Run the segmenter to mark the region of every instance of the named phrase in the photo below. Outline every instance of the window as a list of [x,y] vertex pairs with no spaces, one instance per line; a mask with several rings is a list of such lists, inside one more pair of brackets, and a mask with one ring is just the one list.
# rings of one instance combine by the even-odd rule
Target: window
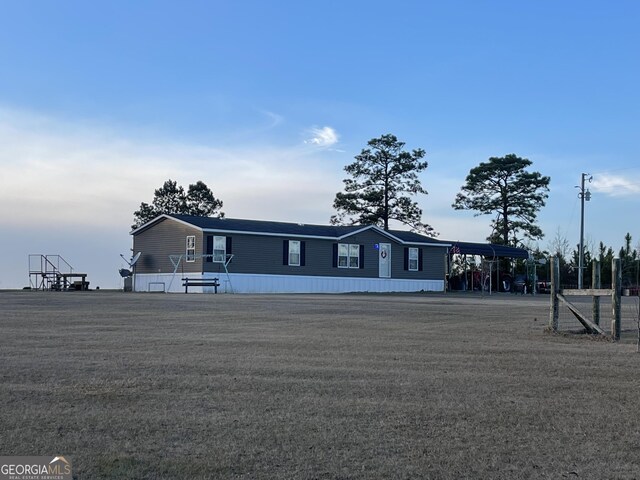
[[338,259],[337,266],[340,268],[360,268],[360,245],[356,244],[338,244]]
[[196,245],[195,236],[187,236],[186,239],[186,262],[195,262],[195,249]]
[[348,260],[349,246],[346,244],[338,244],[338,261],[337,266],[340,268],[348,268]]
[[301,262],[300,263],[301,255],[300,241],[289,241],[288,244],[289,249],[288,254],[288,265],[293,266],[300,266]]
[[359,259],[360,245],[350,244],[349,247],[349,268],[359,268]]
[[213,262],[226,262],[226,252],[227,240],[225,236],[213,236]]
[[297,240],[283,240],[283,249],[282,264],[286,266],[303,267],[305,266],[305,241]]
[[404,247],[404,270],[413,271],[423,271],[423,252],[421,248],[415,247]]
[[217,262],[215,263],[225,262],[223,263],[231,262],[232,254],[232,237],[226,236],[221,236],[207,235],[206,240],[206,250],[205,257],[207,263]]
[[418,248],[409,248],[408,251],[408,270],[411,271],[418,271],[419,263],[418,258],[419,260]]

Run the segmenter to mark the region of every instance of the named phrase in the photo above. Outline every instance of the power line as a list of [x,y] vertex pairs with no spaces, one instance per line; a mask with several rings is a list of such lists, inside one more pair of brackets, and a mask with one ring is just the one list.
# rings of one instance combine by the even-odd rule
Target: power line
[[564,238],[567,238],[568,233],[570,228],[573,224],[574,216],[579,197],[576,196],[569,218],[569,222],[568,222],[564,225],[566,226],[564,234]]

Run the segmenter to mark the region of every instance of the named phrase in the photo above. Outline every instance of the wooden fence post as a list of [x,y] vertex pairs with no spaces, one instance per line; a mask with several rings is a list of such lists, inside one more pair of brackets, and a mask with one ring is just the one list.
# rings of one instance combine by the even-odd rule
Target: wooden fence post
[[549,328],[554,332],[558,331],[559,310],[558,299],[558,293],[560,289],[559,259],[553,255],[550,259],[550,267],[551,271],[550,273],[551,281],[550,298],[551,302],[549,320]]
[[622,281],[621,260],[615,257],[612,261],[612,312],[611,335],[614,341],[619,340],[621,331],[621,287]]
[[[593,260],[592,269],[592,289],[601,289],[601,271],[600,262],[597,260]],[[593,321],[596,325],[600,326],[600,297],[596,295],[597,296],[593,296],[592,313]]]

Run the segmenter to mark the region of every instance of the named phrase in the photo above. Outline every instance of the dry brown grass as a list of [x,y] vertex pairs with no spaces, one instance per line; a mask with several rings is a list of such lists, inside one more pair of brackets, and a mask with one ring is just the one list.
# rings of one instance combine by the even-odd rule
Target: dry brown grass
[[270,478],[336,479],[357,478],[511,479],[518,478],[638,478],[640,474],[639,357],[633,344],[616,344],[543,334],[548,312],[547,297],[465,297],[458,295],[385,295],[279,296],[123,294],[114,292],[79,292],[69,293],[1,292],[0,297],[0,403],[0,455],[63,455],[71,457],[77,478],[105,479],[164,478]]

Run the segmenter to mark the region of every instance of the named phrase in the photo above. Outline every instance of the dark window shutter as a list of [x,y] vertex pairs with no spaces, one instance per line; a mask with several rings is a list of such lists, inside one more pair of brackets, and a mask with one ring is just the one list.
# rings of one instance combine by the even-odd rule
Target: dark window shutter
[[214,240],[212,235],[208,235],[206,238],[206,252],[205,250],[206,255],[208,255],[206,258],[206,262],[210,264],[213,260],[213,256],[212,258],[213,252],[213,240]]
[[335,243],[333,245],[333,266],[335,269],[338,265],[338,245],[339,244]]
[[423,271],[423,252],[421,248],[419,248],[418,251],[418,269],[419,271]]
[[[227,236],[226,239],[226,253],[227,255],[231,255],[233,253],[232,250],[232,237]],[[226,262],[226,259],[225,260]]]
[[409,248],[405,247],[404,250],[404,270],[408,270],[409,268]]
[[284,239],[283,244],[283,265],[288,265],[289,263],[289,241]]
[[306,243],[305,241],[301,241],[300,244],[300,266],[305,266],[306,264],[306,258],[305,260],[306,254]]
[[359,245],[359,268],[362,269],[364,268],[364,247],[363,245]]

